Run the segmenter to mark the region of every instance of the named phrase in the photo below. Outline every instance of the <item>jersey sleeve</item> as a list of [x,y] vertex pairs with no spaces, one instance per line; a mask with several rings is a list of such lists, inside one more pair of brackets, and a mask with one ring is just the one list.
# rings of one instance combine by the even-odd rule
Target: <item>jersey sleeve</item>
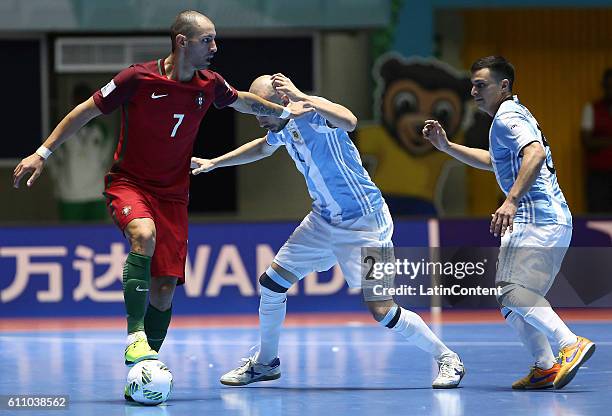
[[139,78],[136,68],[134,66],[130,66],[117,74],[111,81],[99,90],[94,93],[93,98],[95,103],[102,113],[108,114],[127,101],[133,96],[138,86]]
[[509,112],[495,119],[494,124],[495,133],[499,139],[499,143],[518,155],[524,147],[533,142],[538,142],[543,145],[541,134],[535,126],[524,116],[519,113],[513,112]]
[[238,97],[238,93],[236,89],[231,86],[219,73],[213,72],[215,82],[214,95],[214,103],[215,107],[220,109],[229,105],[236,101]]
[[330,132],[338,128],[334,126],[324,117],[321,114],[314,112],[313,119],[313,123],[318,127],[316,131],[323,132]]
[[[334,130],[338,127],[335,126],[325,118],[325,117],[318,113],[316,113],[315,120],[320,127],[321,130],[325,132]],[[323,97],[319,96],[313,96],[313,97],[325,102],[332,103],[331,101]]]
[[269,145],[274,146],[284,145],[285,144],[280,133],[276,133],[269,131],[268,132],[266,136],[266,140]]

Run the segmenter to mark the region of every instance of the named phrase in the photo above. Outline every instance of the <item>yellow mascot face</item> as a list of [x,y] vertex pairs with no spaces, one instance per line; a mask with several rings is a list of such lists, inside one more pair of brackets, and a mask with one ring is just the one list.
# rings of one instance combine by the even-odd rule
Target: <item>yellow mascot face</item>
[[415,156],[421,156],[433,150],[432,145],[421,136],[425,120],[436,119],[443,125],[449,137],[453,137],[460,129],[471,87],[469,77],[435,60],[412,59],[407,60],[394,56],[389,56],[378,65],[378,87],[381,117],[383,124],[391,136],[409,153]]

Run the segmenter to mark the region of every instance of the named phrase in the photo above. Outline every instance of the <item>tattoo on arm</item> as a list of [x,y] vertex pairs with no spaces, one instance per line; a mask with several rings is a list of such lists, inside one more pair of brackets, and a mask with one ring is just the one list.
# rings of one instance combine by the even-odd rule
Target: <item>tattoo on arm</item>
[[255,102],[250,105],[252,111],[256,114],[262,116],[277,116],[279,115],[277,110],[273,108],[269,108],[264,105],[263,103]]

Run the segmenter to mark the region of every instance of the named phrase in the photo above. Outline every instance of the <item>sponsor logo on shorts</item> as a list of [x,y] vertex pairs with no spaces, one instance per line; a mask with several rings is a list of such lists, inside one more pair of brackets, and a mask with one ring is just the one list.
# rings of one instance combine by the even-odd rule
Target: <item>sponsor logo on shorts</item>
[[122,213],[124,216],[128,216],[131,212],[132,208],[131,206],[126,206],[122,208]]

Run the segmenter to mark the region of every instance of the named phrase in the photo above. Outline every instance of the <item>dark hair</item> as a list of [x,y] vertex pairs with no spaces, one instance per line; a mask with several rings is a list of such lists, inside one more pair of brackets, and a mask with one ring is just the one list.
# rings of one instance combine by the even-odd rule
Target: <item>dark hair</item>
[[494,77],[499,81],[505,79],[509,79],[509,89],[512,90],[515,74],[514,66],[502,56],[488,56],[477,59],[471,66],[471,72],[473,73],[481,69],[488,68],[492,72]]
[[176,43],[175,44],[176,36],[179,34],[185,35],[187,37],[191,37],[195,35],[196,31],[197,24],[196,23],[199,18],[203,18],[210,21],[206,16],[196,11],[192,10],[184,10],[177,15],[170,29],[170,34],[172,45],[172,51],[176,50],[175,49]]
[[605,85],[612,77],[612,68],[607,68],[604,72],[602,78],[602,83],[605,87]]

